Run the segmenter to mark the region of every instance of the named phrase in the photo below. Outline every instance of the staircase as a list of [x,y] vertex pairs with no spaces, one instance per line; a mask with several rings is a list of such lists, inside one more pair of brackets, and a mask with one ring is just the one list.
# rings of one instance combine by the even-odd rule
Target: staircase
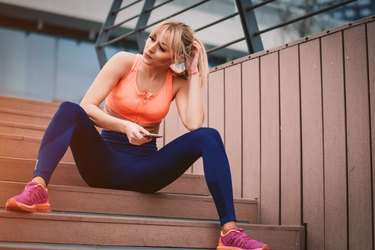
[[[8,198],[20,192],[32,174],[42,136],[58,104],[8,97],[0,97],[0,249],[197,249],[215,249],[220,229],[216,210],[203,176],[186,174],[172,184],[156,194],[143,194],[134,192],[94,188],[88,187],[79,176],[70,151],[66,153],[53,176],[49,186],[50,200],[53,212],[46,214],[37,213],[33,214],[10,212],[4,210],[5,203]],[[256,200],[236,199],[235,204],[239,224],[253,237],[268,243],[271,249],[304,249],[304,228],[300,226],[276,226],[252,224],[248,222],[257,223],[258,213]]]

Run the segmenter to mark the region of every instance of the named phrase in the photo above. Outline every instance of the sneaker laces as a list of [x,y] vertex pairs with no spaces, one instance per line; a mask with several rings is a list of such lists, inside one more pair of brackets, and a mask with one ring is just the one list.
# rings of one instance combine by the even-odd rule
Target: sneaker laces
[[24,191],[29,199],[34,203],[39,202],[44,199],[44,196],[38,189],[39,184],[32,183],[28,183],[25,188]]
[[250,247],[251,242],[254,241],[254,240],[249,237],[245,232],[244,234],[244,229],[240,228],[235,228],[232,232],[233,235],[231,239],[231,244],[235,244],[234,245],[242,248],[243,247]]

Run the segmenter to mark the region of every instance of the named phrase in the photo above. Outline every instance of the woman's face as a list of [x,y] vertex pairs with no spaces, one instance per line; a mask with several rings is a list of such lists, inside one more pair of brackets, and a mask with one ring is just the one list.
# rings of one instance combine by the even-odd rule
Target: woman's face
[[173,57],[171,49],[168,44],[167,41],[167,36],[165,35],[165,31],[160,33],[151,33],[146,42],[143,55],[144,55],[144,62],[149,65],[160,67],[169,67],[173,62],[172,57]]

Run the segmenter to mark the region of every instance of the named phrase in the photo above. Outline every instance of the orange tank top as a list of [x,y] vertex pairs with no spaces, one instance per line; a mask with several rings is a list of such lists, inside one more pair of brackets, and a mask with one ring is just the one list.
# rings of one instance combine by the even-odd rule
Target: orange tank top
[[171,103],[173,99],[172,83],[173,75],[171,71],[168,71],[166,79],[161,89],[157,93],[141,92],[138,89],[136,79],[139,65],[142,59],[142,54],[135,55],[136,56],[131,69],[129,73],[120,80],[112,90],[106,99],[106,105],[113,111],[130,121],[141,124],[151,124],[160,123],[167,114]]

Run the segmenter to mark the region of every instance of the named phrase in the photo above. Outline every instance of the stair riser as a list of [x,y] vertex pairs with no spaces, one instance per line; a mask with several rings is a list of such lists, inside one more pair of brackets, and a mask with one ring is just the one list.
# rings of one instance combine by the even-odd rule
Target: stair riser
[[[0,230],[0,241],[34,242],[66,244],[89,244],[119,246],[151,246],[160,247],[164,246],[175,247],[190,247],[211,248],[216,247],[219,228],[212,225],[211,227],[189,227],[176,225],[170,226],[164,224],[128,223],[111,222],[105,221],[100,222],[92,221],[74,221],[67,219],[61,220],[45,219],[36,219],[0,218],[0,222],[2,226]],[[7,229],[12,228],[12,230]]]
[[[53,243],[60,244],[91,244],[95,245],[159,247],[208,248],[216,248],[220,228],[218,224],[194,221],[161,220],[149,219],[100,216],[52,214],[25,214],[5,212],[0,212],[0,241]],[[291,227],[275,226],[267,226],[239,225],[246,229],[246,232],[254,238],[266,242],[274,250],[300,250],[304,249],[304,229],[300,226]]]
[[106,246],[84,245],[59,244],[37,243],[28,243],[6,242],[0,242],[0,250],[99,250],[97,249],[104,250],[160,250],[211,250],[206,248],[205,249],[199,248],[172,248],[166,247],[168,248],[160,247],[123,247],[125,246],[117,247]]
[[[0,180],[21,182],[25,183],[29,181],[32,175],[35,165],[36,160],[26,159],[17,159],[4,157],[0,157]],[[168,186],[161,190],[161,192],[169,193],[184,194],[206,196],[210,194],[203,176],[197,175],[189,175],[185,174]],[[74,163],[60,163],[56,169],[51,179],[51,184],[74,186],[80,186],[87,187],[87,184],[83,181]]]
[[[41,141],[40,139],[18,137],[14,136],[14,137],[10,136],[10,137],[0,135],[0,156],[12,157],[21,158],[29,158],[36,159],[39,149]],[[61,161],[64,162],[74,162],[70,149],[68,149],[66,154],[63,157]]]
[[41,139],[43,136],[45,132],[45,130],[39,129],[27,128],[23,128],[14,126],[0,125],[0,134],[21,135],[20,136],[32,137]]
[[56,103],[45,102],[37,100],[33,100],[18,98],[1,96],[0,99],[0,107],[10,108],[23,111],[36,111],[40,113],[51,114],[53,114],[56,110],[59,105],[60,104]]
[[16,113],[17,111],[16,110],[11,112],[12,113],[6,112],[0,109],[0,120],[10,122],[16,122],[20,123],[37,125],[46,126],[51,122],[52,116],[50,115],[42,115],[38,116],[34,113],[30,113],[30,115]]
[[[106,214],[122,214],[140,216],[152,216],[168,218],[186,218],[191,219],[218,220],[217,212],[214,204],[211,198],[181,196],[175,195],[153,194],[143,194],[134,192],[92,188],[75,188],[64,186],[55,186],[51,185],[49,188],[49,196],[52,209],[56,211],[75,212],[82,212]],[[257,206],[256,203],[239,202],[235,202],[237,217],[239,221],[256,223]],[[21,192],[25,184],[10,182],[0,182],[0,190],[2,190],[0,197],[0,207],[4,207],[6,200],[10,197]]]

